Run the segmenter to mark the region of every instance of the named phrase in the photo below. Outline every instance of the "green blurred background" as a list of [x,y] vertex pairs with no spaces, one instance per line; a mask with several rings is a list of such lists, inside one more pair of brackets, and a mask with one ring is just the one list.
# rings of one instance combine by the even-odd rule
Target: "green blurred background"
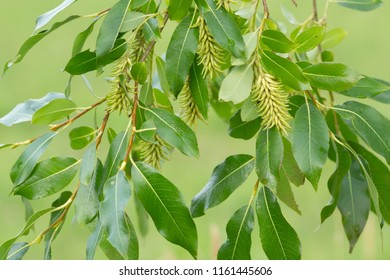
[[[383,244],[376,217],[371,213],[365,229],[352,254],[348,253],[348,242],[341,223],[341,216],[337,212],[320,227],[319,213],[329,198],[325,180],[333,171],[335,165],[328,163],[324,169],[321,184],[317,192],[308,184],[294,189],[302,213],[301,217],[286,207],[281,206],[285,216],[297,231],[302,243],[303,259],[390,259],[390,226],[386,224],[383,230]],[[17,104],[29,98],[39,98],[50,92],[63,92],[69,76],[61,71],[70,57],[71,49],[74,38],[80,31],[87,27],[90,20],[80,19],[69,24],[48,36],[29,53],[21,64],[15,65],[0,82],[0,116],[6,114]],[[380,9],[367,13],[350,10],[334,4],[330,4],[327,21],[329,29],[342,26],[348,33],[346,40],[334,49],[336,60],[347,64],[364,74],[390,81],[390,28],[390,3],[386,2]],[[205,185],[214,167],[229,155],[237,153],[254,153],[254,141],[247,142],[230,138],[227,134],[227,125],[211,114],[208,124],[201,124],[196,128],[201,154],[199,159],[187,158],[176,152],[172,156],[172,160],[163,165],[163,174],[179,187],[183,193],[188,204],[193,196]],[[24,1],[9,1],[1,0],[0,19],[0,61],[1,65],[14,57],[22,42],[32,33],[37,16],[57,6],[61,1],[40,1],[36,0]],[[219,247],[226,239],[225,228],[227,221],[236,210],[248,202],[255,179],[252,175],[245,184],[225,202],[218,207],[209,210],[206,215],[196,220],[199,237],[199,259],[214,259]],[[23,147],[16,150],[5,149],[0,151],[0,243],[13,236],[21,229],[24,223],[24,209],[19,197],[9,196],[12,186],[9,176],[10,168],[22,151]],[[87,228],[82,228],[74,221],[74,211],[71,207],[65,226],[53,246],[53,259],[85,259],[85,247],[89,232]],[[158,234],[150,220],[150,229],[146,237],[140,237],[140,259],[190,259],[189,254],[182,249],[169,243]],[[27,124],[20,124],[10,128],[0,125],[0,143],[10,143],[27,139],[41,134],[48,130],[44,127],[33,127]],[[311,12],[311,1],[298,1],[298,8],[293,7],[290,0],[270,1],[271,16],[289,25],[280,12],[280,4],[285,5],[302,22]],[[104,1],[84,0],[77,2],[55,19],[62,19],[71,14],[88,14],[100,11],[109,6],[116,1]],[[81,79],[77,77],[74,81],[71,96],[79,106],[87,106],[95,100]],[[67,132],[54,141],[44,157],[58,155],[58,150],[63,155],[70,155],[80,158],[83,153],[70,150]],[[95,78],[95,72],[87,75],[97,96],[104,96],[110,88],[102,77]],[[255,259],[265,259],[258,236],[258,229],[254,229],[252,255]],[[47,225],[49,219],[44,219],[35,226],[35,231],[20,241],[32,241]],[[41,259],[43,255],[43,244],[31,247],[26,259]],[[51,197],[38,201],[33,201],[33,208],[37,210],[48,207],[55,198]],[[118,117],[110,119],[110,126],[119,130],[125,123]],[[389,118],[389,110],[381,103],[369,102]],[[77,124],[93,125],[94,115],[91,113]],[[168,42],[162,41],[157,43],[157,54],[160,54]],[[95,37],[92,37],[86,45],[94,50]],[[173,25],[169,25],[162,35],[171,33]],[[129,212],[133,217],[134,209],[132,202],[129,206]],[[105,259],[104,255],[98,250],[96,258]],[[73,183],[67,190],[73,190],[77,183]],[[324,7],[320,4],[320,16]],[[105,159],[105,152],[99,156]]]

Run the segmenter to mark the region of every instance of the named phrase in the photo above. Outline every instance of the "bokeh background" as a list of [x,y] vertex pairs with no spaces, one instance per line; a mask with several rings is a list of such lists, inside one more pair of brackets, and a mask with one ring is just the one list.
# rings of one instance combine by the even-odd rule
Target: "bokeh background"
[[[384,225],[382,242],[376,217],[371,213],[365,229],[352,254],[348,254],[348,242],[343,230],[340,213],[336,213],[320,227],[320,211],[327,202],[329,197],[325,179],[334,171],[334,164],[328,163],[324,169],[319,189],[316,193],[309,184],[294,189],[297,201],[302,212],[302,217],[283,205],[282,209],[287,219],[297,231],[301,240],[304,259],[390,259],[390,225]],[[26,56],[23,62],[11,68],[0,82],[0,116],[5,115],[17,104],[29,98],[39,98],[50,92],[64,92],[68,78],[67,74],[61,71],[70,57],[74,37],[82,30],[87,27],[90,20],[80,19],[64,26],[44,39]],[[367,13],[350,10],[334,4],[330,4],[327,20],[329,29],[342,26],[348,33],[347,39],[333,49],[337,61],[350,65],[360,73],[390,81],[390,3],[386,1],[380,9]],[[212,172],[213,167],[223,161],[227,156],[238,153],[254,153],[254,141],[247,142],[230,138],[227,134],[227,125],[212,114],[207,124],[200,124],[196,129],[201,154],[199,159],[187,158],[176,152],[172,156],[172,160],[163,165],[163,174],[179,187],[183,193],[188,204],[193,196],[204,186]],[[20,0],[16,1],[0,0],[0,65],[14,57],[23,41],[32,34],[37,16],[58,5],[61,1]],[[225,228],[227,221],[236,210],[248,202],[255,179],[252,175],[245,184],[225,202],[218,207],[208,210],[206,215],[196,220],[199,237],[199,259],[214,259],[219,247],[226,239]],[[13,187],[9,177],[9,170],[22,151],[23,147],[16,150],[4,149],[0,151],[0,244],[13,236],[24,226],[24,209],[20,198],[8,195]],[[90,231],[86,228],[82,228],[74,221],[74,209],[72,208],[60,235],[53,244],[53,259],[85,259],[85,245]],[[182,249],[165,241],[156,231],[150,220],[150,228],[146,237],[140,237],[140,259],[190,259],[189,254]],[[33,127],[28,124],[20,124],[10,128],[0,125],[0,143],[10,143],[27,139],[41,134],[47,131],[46,127]],[[298,7],[293,7],[290,0],[270,1],[271,16],[285,23],[287,27],[292,29],[282,15],[280,6],[284,5],[302,22],[311,12],[311,1],[298,1]],[[106,8],[116,1],[104,1],[85,0],[77,2],[55,18],[59,20],[73,14],[91,14]],[[44,158],[60,154],[81,158],[82,152],[74,152],[69,148],[68,131],[52,143]],[[71,96],[79,106],[87,106],[95,100],[81,78],[75,78]],[[86,74],[97,96],[104,96],[110,88],[102,76],[96,78],[95,73]],[[254,229],[252,240],[252,257],[258,259],[265,259],[258,236],[258,230]],[[36,224],[35,231],[20,240],[31,241],[47,226],[48,220],[44,219]],[[28,259],[41,259],[43,255],[43,243],[32,247],[26,257]],[[33,206],[36,211],[48,207],[55,198],[51,197],[38,201],[33,201]],[[388,106],[370,100],[368,102],[390,118]],[[110,120],[110,126],[119,130],[125,125],[121,118],[115,117]],[[90,113],[77,124],[93,125],[94,114]],[[169,43],[161,40],[157,45],[157,55]],[[96,36],[88,41],[87,46],[93,49]],[[172,32],[174,25],[169,25],[162,35]],[[135,209],[131,202],[128,211],[132,217]],[[96,255],[96,259],[106,259],[100,250]],[[324,0],[320,4],[320,15],[322,15]],[[74,190],[76,183],[66,189]],[[105,153],[101,153],[101,158],[105,159]],[[103,152],[108,146],[103,145]],[[338,102],[344,101],[339,97]]]

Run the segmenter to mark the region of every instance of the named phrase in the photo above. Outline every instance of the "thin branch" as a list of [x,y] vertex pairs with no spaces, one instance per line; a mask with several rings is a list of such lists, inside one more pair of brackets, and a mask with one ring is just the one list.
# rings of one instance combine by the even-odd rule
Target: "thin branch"
[[313,0],[313,18],[317,23],[318,21],[318,11],[317,0]]
[[264,11],[264,18],[269,18],[269,10],[267,0],[262,0]]
[[106,112],[101,125],[99,129],[99,131],[96,140],[96,149],[98,149],[101,143],[102,137],[104,133],[108,120],[110,116],[110,112],[106,111]]

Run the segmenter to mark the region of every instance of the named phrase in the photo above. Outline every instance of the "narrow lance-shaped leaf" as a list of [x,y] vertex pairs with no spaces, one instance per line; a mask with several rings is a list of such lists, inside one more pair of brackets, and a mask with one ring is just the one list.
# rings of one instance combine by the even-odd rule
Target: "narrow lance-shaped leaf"
[[215,167],[209,180],[204,188],[192,199],[191,206],[191,213],[193,217],[199,217],[205,214],[205,211],[210,208],[217,206],[228,198],[239,186],[243,184],[254,168],[254,159],[252,156],[244,154],[240,154],[227,157],[224,162]]
[[295,211],[296,213],[300,215],[302,214],[296,201],[295,198],[290,182],[288,178],[287,172],[284,166],[282,165],[280,169],[280,171],[278,183],[276,187],[276,193],[277,197],[291,209]]
[[63,98],[65,97],[63,93],[56,93],[52,92],[39,99],[29,99],[24,102],[17,105],[6,115],[0,118],[0,123],[7,126],[11,126],[19,123],[31,121],[33,116],[35,112],[50,102],[55,99]]
[[202,66],[194,61],[194,62],[190,70],[189,79],[189,83],[191,94],[197,107],[202,115],[202,116],[206,121],[208,118],[209,95],[207,83],[202,74]]
[[191,0],[169,0],[168,13],[171,20],[179,20],[183,19],[186,14],[188,13],[189,9],[191,6],[193,1]]
[[297,44],[296,51],[299,52],[305,52],[309,51],[313,49],[320,44],[323,39],[325,35],[325,27],[323,26],[314,25],[306,29],[296,37],[295,42]]
[[296,114],[292,134],[292,145],[293,153],[299,167],[305,175],[307,179],[311,182],[314,188],[317,189],[319,180],[322,172],[322,169],[326,161],[329,147],[329,134],[325,119],[319,110],[313,105],[307,102],[306,104],[302,105]]
[[250,252],[252,243],[251,239],[251,235],[253,230],[254,220],[253,210],[251,205],[246,205],[236,211],[229,221],[226,227],[227,240],[220,248],[217,255],[218,260],[250,260],[251,258]]
[[35,200],[54,194],[66,187],[72,180],[76,173],[78,168],[77,164],[80,162],[75,159],[68,157],[54,157],[41,162],[36,166],[28,179],[14,189],[14,194],[23,196],[28,199]]
[[119,0],[116,4],[112,6],[112,7],[105,17],[101,27],[97,38],[96,47],[96,51],[97,59],[102,60],[110,52],[113,47],[125,18],[127,11],[128,11],[131,0]]
[[197,232],[195,224],[180,192],[171,182],[164,177],[156,170],[146,164],[138,162],[132,168],[132,176],[136,192],[139,199],[153,220],[156,227],[160,234],[169,241],[182,247],[188,251],[194,258],[197,258]]
[[332,215],[337,206],[340,194],[341,186],[345,177],[349,171],[351,166],[351,157],[347,150],[343,147],[341,145],[337,144],[332,141],[332,144],[336,147],[335,152],[336,150],[336,166],[335,170],[331,176],[328,181],[328,188],[330,195],[331,193],[331,198],[328,204],[322,209],[321,214],[321,224],[328,218]]
[[219,99],[220,99],[226,102],[230,101],[236,104],[240,103],[249,97],[252,88],[253,76],[253,69],[251,64],[237,66],[233,67],[229,74],[226,76],[222,82],[219,93]]
[[138,251],[133,250],[139,248],[132,248],[130,242],[131,238],[130,234],[132,234],[128,227],[125,210],[131,195],[131,188],[125,176],[125,172],[121,170],[117,174],[106,181],[103,191],[104,200],[100,203],[99,210],[99,214],[101,222],[108,236],[107,239],[118,251],[122,255],[124,259],[134,259],[138,258]]
[[19,242],[13,244],[8,253],[7,260],[21,260],[30,248],[30,244],[26,242]]
[[296,232],[288,222],[287,222],[282,213],[276,197],[268,187],[261,187],[259,191],[256,207],[256,211],[260,230],[260,237],[263,249],[265,253],[270,260],[294,260],[301,259],[301,244],[298,236]]
[[209,29],[211,33],[219,45],[227,50],[236,57],[244,60],[246,56],[245,53],[245,44],[239,28],[237,24],[232,17],[226,10],[223,6],[218,8],[216,4],[213,0],[196,0],[197,6],[199,7],[201,14],[204,18]]
[[298,165],[294,157],[291,144],[286,138],[282,138],[283,141],[284,151],[282,166],[285,171],[289,181],[295,185],[295,186],[299,186],[303,185],[305,181],[305,177],[301,170],[300,170]]
[[261,35],[261,42],[267,46],[272,50],[279,53],[288,53],[292,51],[296,46],[296,44],[286,37],[282,32],[275,30],[264,30]]
[[51,21],[52,17],[53,18],[59,13],[78,0],[64,0],[60,5],[53,9],[39,16],[36,21],[36,24],[34,32],[41,28]]
[[52,123],[57,120],[61,119],[67,116],[77,109],[77,105],[72,101],[68,99],[55,99],[38,110],[34,114],[32,120],[33,124],[43,125],[47,125]]
[[161,37],[160,32],[160,31],[157,19],[153,18],[149,18],[143,26],[143,32],[145,40],[148,42],[155,40],[156,40]]
[[165,66],[166,64],[164,60],[161,57],[157,56],[156,59],[156,66],[159,80],[162,91],[163,89],[164,94],[169,95],[170,91],[169,83],[168,82],[167,78],[167,74],[165,70]]
[[25,56],[35,45],[49,34],[63,25],[78,18],[80,18],[81,17],[77,15],[73,15],[64,20],[60,22],[55,23],[47,30],[41,32],[28,38],[22,45],[19,50],[17,56],[12,60],[7,62],[5,66],[4,67],[4,73],[13,65],[22,61]]
[[166,58],[166,69],[167,79],[171,89],[176,98],[181,91],[187,78],[189,71],[194,59],[198,44],[198,28],[193,28],[196,21],[196,14],[192,13],[185,17],[176,28],[172,36],[167,49]]
[[390,90],[389,86],[375,79],[368,77],[364,77],[357,82],[355,86],[346,91],[340,92],[341,94],[352,97],[361,98],[372,98],[382,93]]
[[347,173],[342,182],[340,192],[339,199],[337,205],[341,213],[342,217],[343,226],[350,244],[350,253],[351,253],[366,224],[370,209],[370,199],[367,181],[361,171],[358,163],[356,160],[352,160],[351,168]]
[[330,1],[333,2],[337,3],[342,6],[353,9],[361,11],[370,11],[375,9],[381,6],[382,5],[382,1],[380,0],[334,0]]
[[161,138],[174,147],[180,150],[184,155],[196,157],[199,155],[198,145],[195,133],[185,122],[178,117],[171,113],[165,110],[157,108],[146,110],[145,114],[150,116],[153,118],[157,128],[157,132]]
[[240,109],[230,118],[229,123],[229,127],[228,132],[230,137],[247,140],[252,138],[260,130],[261,124],[261,118],[259,117],[249,121],[244,121],[241,119],[242,113],[242,109]]
[[261,183],[274,189],[277,186],[279,178],[279,170],[281,166],[283,157],[283,143],[282,138],[277,128],[273,126],[273,128],[265,130],[261,130],[258,135],[256,143],[256,172]]
[[346,31],[340,28],[335,28],[325,33],[325,35],[324,39],[321,44],[322,48],[327,49],[331,48],[337,45],[346,37],[347,33]]
[[144,14],[139,12],[129,11],[126,15],[124,20],[121,26],[120,33],[122,33],[130,31],[135,29],[146,20],[147,15]]
[[376,152],[384,157],[390,165],[390,121],[373,107],[354,101],[349,101],[337,106],[334,109],[344,120],[349,127],[355,132]]
[[37,139],[31,144],[28,146],[15,163],[12,168],[10,174],[11,179],[15,186],[17,186],[24,182],[30,175],[42,154],[43,154],[52,140],[58,133],[51,132],[44,135]]

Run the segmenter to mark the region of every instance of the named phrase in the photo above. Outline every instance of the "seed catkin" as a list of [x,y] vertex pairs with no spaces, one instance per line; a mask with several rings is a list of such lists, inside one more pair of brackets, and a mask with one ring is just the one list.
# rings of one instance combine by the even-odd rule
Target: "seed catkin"
[[140,159],[144,162],[151,165],[152,166],[157,169],[161,169],[161,165],[162,161],[170,159],[169,158],[169,152],[170,146],[160,137],[156,134],[155,137],[155,142],[149,142],[142,140],[141,139],[138,143],[140,150]]
[[189,81],[187,80],[184,85],[183,89],[179,95],[180,113],[181,118],[189,125],[191,126],[196,125],[198,119],[203,120],[201,113],[196,104],[191,93],[189,85]]

